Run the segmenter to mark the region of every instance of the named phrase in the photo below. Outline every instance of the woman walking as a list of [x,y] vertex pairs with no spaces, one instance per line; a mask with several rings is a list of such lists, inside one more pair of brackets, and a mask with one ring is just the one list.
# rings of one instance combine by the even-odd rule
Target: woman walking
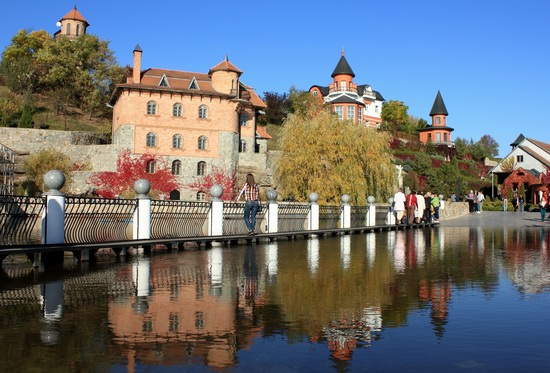
[[253,174],[247,174],[246,181],[237,198],[236,199],[237,202],[244,193],[246,201],[244,211],[244,221],[246,226],[248,230],[248,235],[255,235],[256,215],[259,209],[260,204],[259,191],[259,187],[255,182]]

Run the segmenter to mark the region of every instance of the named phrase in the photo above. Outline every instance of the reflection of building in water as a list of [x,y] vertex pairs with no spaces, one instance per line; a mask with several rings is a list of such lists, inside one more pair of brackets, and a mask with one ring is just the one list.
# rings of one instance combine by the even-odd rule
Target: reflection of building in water
[[451,298],[451,280],[438,280],[429,282],[425,280],[421,280],[419,284],[419,297],[421,302],[431,302],[431,320],[435,333],[438,337],[442,337],[445,331],[444,327],[447,323],[448,309],[448,304]]
[[344,361],[351,360],[353,351],[360,345],[362,347],[369,346],[372,340],[377,338],[374,333],[381,331],[382,325],[381,307],[368,307],[359,312],[349,311],[342,311],[342,316],[340,320],[333,320],[330,326],[323,328],[323,334],[327,341],[327,346],[331,352],[332,358],[339,361]]

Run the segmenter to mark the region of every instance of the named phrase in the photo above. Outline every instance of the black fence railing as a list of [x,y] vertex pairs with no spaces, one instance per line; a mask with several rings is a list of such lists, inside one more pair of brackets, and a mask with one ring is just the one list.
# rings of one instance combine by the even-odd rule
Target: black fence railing
[[133,215],[137,205],[137,200],[123,199],[107,199],[75,197],[66,197],[65,214],[65,243],[107,242],[133,239],[132,231]]
[[155,200],[151,202],[151,238],[189,237],[208,236],[208,217],[211,207],[211,202],[205,202],[175,201],[167,200]]
[[41,239],[41,224],[37,224],[41,219],[45,204],[45,198],[43,197],[0,195],[0,245],[40,243]]
[[367,214],[369,210],[369,206],[351,206],[350,211],[350,227],[353,228],[366,226],[367,218]]
[[308,215],[310,210],[310,206],[301,204],[282,204],[282,203],[278,205],[278,231],[283,232],[300,231],[308,229],[307,224]]
[[342,210],[342,206],[323,206],[319,205],[319,229],[330,229],[339,228],[340,221],[340,217]]

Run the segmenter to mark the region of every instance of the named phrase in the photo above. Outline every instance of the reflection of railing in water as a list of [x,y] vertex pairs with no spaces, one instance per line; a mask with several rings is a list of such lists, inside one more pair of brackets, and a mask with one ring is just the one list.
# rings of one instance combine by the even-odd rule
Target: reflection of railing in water
[[[223,235],[246,234],[248,230],[244,222],[244,211],[245,203],[225,202],[223,210]],[[265,216],[267,209],[267,205],[260,205],[260,208],[256,216],[256,221],[255,232],[261,232],[261,224]]]
[[308,216],[310,209],[310,205],[296,204],[290,204],[282,203],[278,205],[278,231],[280,232],[301,231],[307,229],[306,224]]
[[208,216],[211,206],[210,202],[195,202],[164,200],[155,200],[151,202],[151,238],[188,237],[196,237],[205,236],[209,233],[207,227],[208,221]]
[[13,244],[23,244],[40,242],[40,234],[32,234],[35,227],[39,229],[36,224],[41,218],[45,203],[45,197],[16,196],[0,195],[0,244],[4,245]]
[[115,199],[83,198],[81,197],[66,197],[65,214],[65,243],[103,242],[127,240],[132,238],[131,226],[133,218],[133,214],[137,204],[137,200]]
[[342,211],[342,206],[319,206],[319,229],[330,229],[339,227],[340,215]]

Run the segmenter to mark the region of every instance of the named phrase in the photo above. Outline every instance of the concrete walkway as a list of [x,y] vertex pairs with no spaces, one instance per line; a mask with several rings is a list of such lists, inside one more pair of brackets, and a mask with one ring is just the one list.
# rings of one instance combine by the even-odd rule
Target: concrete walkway
[[541,222],[540,212],[488,211],[484,211],[479,214],[474,213],[452,218],[440,219],[440,227],[492,227],[496,228],[501,227],[520,227],[524,226],[535,227],[550,227],[550,214],[547,212],[545,222]]

